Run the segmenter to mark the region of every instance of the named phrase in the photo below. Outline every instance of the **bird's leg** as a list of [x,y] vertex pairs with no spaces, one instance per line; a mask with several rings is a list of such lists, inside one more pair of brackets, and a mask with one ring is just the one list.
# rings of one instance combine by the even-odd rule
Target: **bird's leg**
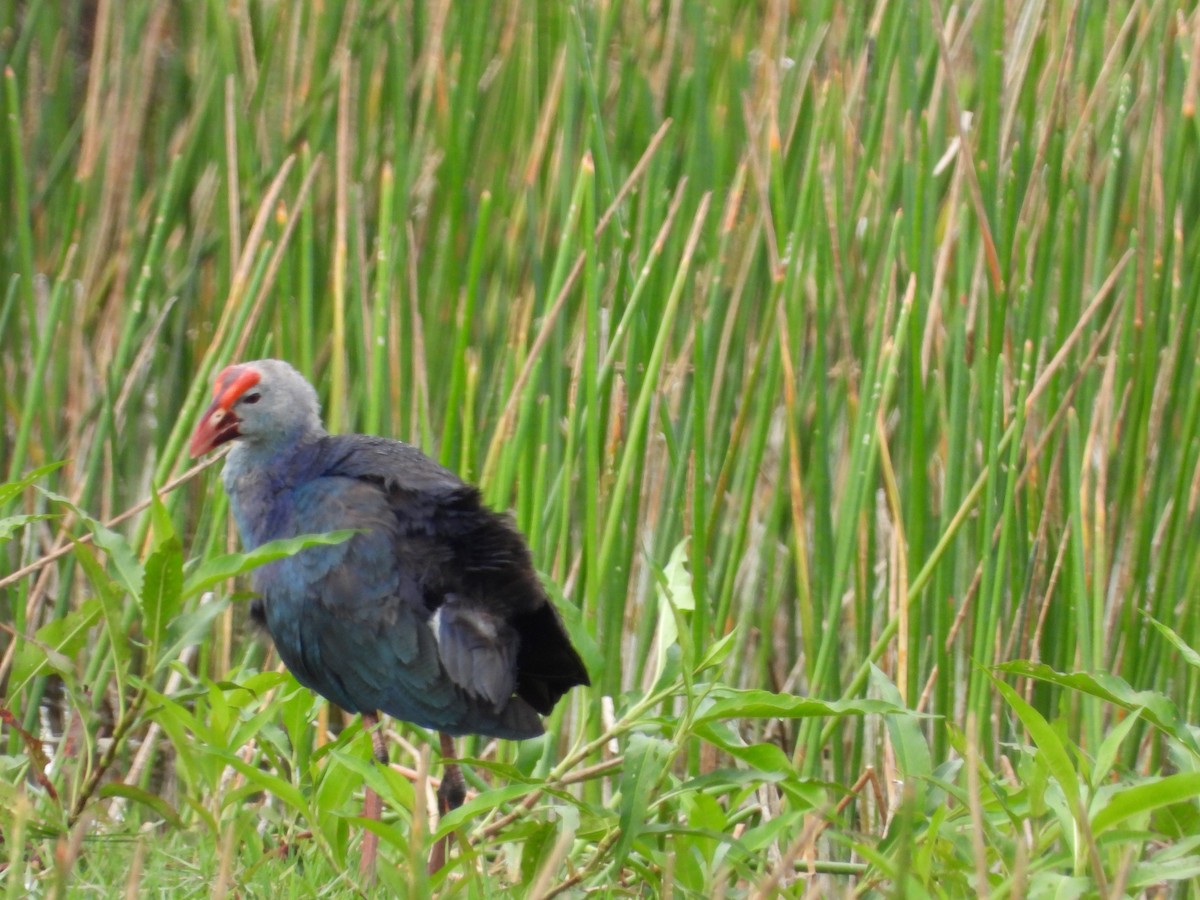
[[[439,803],[439,814],[444,815],[450,811],[461,806],[465,799],[465,782],[459,765],[455,762],[444,762],[444,768],[443,777],[437,792]],[[453,759],[456,755],[453,739],[448,733],[439,732],[440,748],[443,761]]]
[[[375,761],[385,766],[389,764],[389,757],[385,734],[382,728],[375,727],[380,721],[378,714],[370,716],[371,739],[374,757]],[[363,721],[366,723],[366,716]]]
[[[369,883],[374,882],[379,836],[368,828],[363,835],[360,875]],[[374,757],[377,763],[388,765],[388,755],[386,741],[382,729],[378,727],[380,720],[378,713],[362,713],[363,726],[370,731]],[[382,803],[380,796],[369,785],[364,788],[364,801],[363,818],[377,821],[381,819]]]
[[[465,799],[465,783],[458,763],[444,761],[455,757],[454,739],[446,732],[439,732],[440,746],[443,762],[443,776],[437,792],[439,816],[444,816],[452,810],[461,806]],[[449,833],[438,840],[431,852],[428,869],[431,874],[441,869],[445,864],[451,837]]]

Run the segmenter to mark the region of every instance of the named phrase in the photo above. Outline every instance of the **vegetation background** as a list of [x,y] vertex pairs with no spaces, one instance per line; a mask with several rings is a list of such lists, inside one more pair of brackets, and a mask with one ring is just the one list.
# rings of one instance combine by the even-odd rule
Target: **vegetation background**
[[[797,895],[1183,896],[1200,882],[1200,628],[1198,592],[1200,221],[1200,17],[1194,3],[994,0],[890,2],[317,2],[156,3],[149,0],[0,3],[0,459],[1,837],[7,895],[321,896],[356,892],[362,786],[384,795],[382,887],[398,894],[752,896]],[[392,770],[374,768],[362,730],[297,686],[245,627],[244,570],[213,469],[192,470],[183,445],[220,364],[267,355],[288,358],[318,383],[330,426],[407,438],[482,485],[490,504],[513,510],[594,677],[551,718],[551,737],[522,745],[464,742],[475,800],[440,824],[429,819],[429,736],[396,722]],[[422,863],[433,837],[453,829],[461,836],[452,866],[428,879]]]

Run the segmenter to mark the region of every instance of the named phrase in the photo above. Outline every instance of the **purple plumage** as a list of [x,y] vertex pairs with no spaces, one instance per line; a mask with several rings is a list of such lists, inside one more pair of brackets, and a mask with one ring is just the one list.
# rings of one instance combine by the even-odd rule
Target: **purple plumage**
[[478,491],[407,443],[362,435],[330,436],[322,426],[316,392],[293,367],[275,359],[227,367],[217,378],[214,401],[192,437],[193,456],[234,440],[222,477],[243,543],[248,550],[274,539],[353,528],[360,532],[341,544],[314,546],[254,571],[255,613],[271,635],[282,660],[301,683],[349,711],[373,714],[376,710],[445,733],[524,739],[543,733],[542,718],[571,686],[589,684],[587,673],[537,577],[525,542],[508,518],[484,507]]

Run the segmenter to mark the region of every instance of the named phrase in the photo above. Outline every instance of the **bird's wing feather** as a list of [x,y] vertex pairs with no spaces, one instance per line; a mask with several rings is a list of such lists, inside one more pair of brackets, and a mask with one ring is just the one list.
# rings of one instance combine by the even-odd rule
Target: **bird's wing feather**
[[[480,509],[475,491],[407,444],[357,437],[353,440],[331,438],[321,469],[291,492],[297,519],[311,532],[353,527],[361,532],[340,545],[314,547],[260,570],[260,590],[274,594],[266,605],[270,628],[289,666],[300,680],[349,710],[379,708],[430,727],[453,728],[452,719],[469,711],[479,724],[501,716],[513,702],[519,639],[500,609],[481,601],[493,587],[504,588],[503,555],[509,548],[497,544],[468,513],[472,503]],[[530,734],[537,720],[529,709],[509,730]]]
[[430,623],[436,637],[441,661],[448,676],[473,694],[487,701],[497,710],[502,709],[512,697],[515,686],[515,661],[517,637],[508,624],[482,609],[462,604],[455,595],[451,595],[435,613]]
[[[515,692],[545,715],[570,686],[589,683],[588,674],[536,574],[528,548],[510,518],[485,508],[478,491],[410,445],[381,438],[355,437],[327,439],[335,449],[336,471],[347,476],[373,481],[384,490],[406,543],[426,539],[438,555],[443,576],[449,572],[454,581],[431,591],[425,600],[430,609],[447,607],[437,630],[443,648],[478,645],[479,629],[470,627],[473,622],[501,620],[514,630],[514,643],[497,646],[489,667],[478,652],[465,657],[445,648],[443,654],[452,678],[468,687],[479,683],[479,671],[513,670],[516,674]],[[497,696],[495,687],[484,695]],[[508,658],[515,645],[515,659]],[[462,615],[448,614],[461,609]]]
[[282,658],[300,682],[351,712],[383,710],[400,719],[454,733],[473,731],[507,737],[519,737],[539,733],[526,721],[518,728],[505,727],[504,703],[496,703],[476,692],[469,692],[451,676],[442,659],[439,644],[420,599],[421,590],[414,580],[387,561],[386,532],[369,529],[345,542],[339,565],[328,566],[311,558],[326,548],[309,548],[294,557],[279,562],[284,568],[264,584],[266,622]]

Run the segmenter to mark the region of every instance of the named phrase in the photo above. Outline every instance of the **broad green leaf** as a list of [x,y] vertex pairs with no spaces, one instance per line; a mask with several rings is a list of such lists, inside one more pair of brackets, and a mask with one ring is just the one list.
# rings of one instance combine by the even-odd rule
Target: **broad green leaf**
[[[700,832],[708,832],[716,834],[725,834],[728,829],[728,816],[721,806],[717,799],[702,793],[693,793],[684,800],[684,807],[687,811],[687,822],[690,827]],[[709,856],[711,861],[711,852]]]
[[866,699],[843,701],[823,701],[791,694],[780,694],[763,690],[745,690],[716,685],[709,695],[710,704],[700,710],[696,722],[735,718],[790,718],[835,717],[890,713],[915,715],[903,707],[881,700]]
[[1030,733],[1054,778],[1068,800],[1073,815],[1082,815],[1083,811],[1081,804],[1078,775],[1072,765],[1069,752],[1055,731],[1039,712],[1018,695],[1015,690],[999,679],[992,676],[994,684]]
[[653,683],[657,683],[667,663],[667,651],[678,642],[679,636],[677,616],[682,611],[692,612],[695,608],[691,575],[686,566],[687,538],[676,545],[662,575],[662,582],[657,586],[658,602],[658,621],[655,642],[655,658]]
[[7,541],[20,529],[31,522],[55,517],[48,514],[37,514],[35,515],[18,515],[2,518],[0,518],[0,543]]
[[[1077,900],[1084,897],[1090,897],[1095,889],[1094,881],[1089,877],[1067,875],[1057,871],[1041,871],[1033,879],[1027,896],[1032,900]],[[1043,867],[1047,866],[1046,860],[1040,860]]]
[[1120,788],[1111,795],[1109,802],[1092,817],[1092,831],[1097,835],[1137,814],[1200,797],[1200,773],[1179,773],[1155,779],[1129,787]]
[[[146,685],[147,704],[142,715],[158,722],[176,747],[176,767],[190,779],[198,779],[193,785],[214,789],[224,773],[225,761],[232,754],[231,750],[223,746],[219,735],[209,726],[207,717],[195,713],[198,708],[191,698],[177,698],[164,695]],[[139,680],[135,677],[130,680],[137,684]]]
[[1183,837],[1178,837],[1160,851],[1154,854],[1152,860],[1161,861],[1173,860],[1193,856],[1200,847],[1200,834],[1194,833]]
[[1176,650],[1183,661],[1193,668],[1200,669],[1200,654],[1190,646],[1173,630],[1168,626],[1147,614],[1144,616]]
[[666,648],[664,665],[662,671],[653,683],[651,693],[665,692],[670,693],[678,693],[682,689],[689,698],[693,692],[690,683],[690,676],[683,672],[683,652],[680,645],[676,643]]
[[227,701],[223,688],[205,677],[202,682],[206,688],[207,709],[206,722],[216,736],[219,745],[232,749],[241,744],[230,740],[228,732],[233,714]]
[[279,720],[287,735],[290,746],[295,755],[295,764],[302,771],[307,771],[313,747],[315,733],[311,723],[321,702],[312,692],[298,684],[291,673],[283,673],[285,683],[280,685],[274,696],[273,704],[279,715]]
[[375,819],[368,819],[358,815],[347,818],[347,821],[370,831],[381,837],[386,843],[406,856],[408,852],[409,842],[409,830]]
[[271,690],[289,681],[288,676],[282,672],[272,671],[266,671],[251,675],[239,681],[233,688],[249,692],[253,698],[259,697],[267,691]]
[[657,787],[675,752],[674,746],[668,742],[639,732],[633,732],[627,745],[620,781],[619,837],[613,850],[611,866],[616,871],[620,870],[634,843],[650,818],[649,812],[657,798]]
[[557,823],[548,820],[538,823],[532,834],[522,842],[520,861],[521,883],[526,884],[532,884],[547,855],[555,844],[558,832]]
[[168,626],[179,612],[182,600],[181,593],[183,581],[183,553],[182,546],[168,511],[156,493],[151,496],[150,510],[153,527],[154,548],[145,562],[143,589],[141,597],[144,620],[143,627],[156,654],[164,639]]
[[178,540],[178,535],[173,521],[169,512],[157,492],[152,492],[150,500],[150,508],[154,546],[161,546],[165,543]]
[[141,598],[144,631],[152,646],[156,648],[161,644],[168,623],[177,614],[180,607],[183,578],[182,548],[177,540],[165,541],[146,558],[144,586]]
[[8,502],[17,496],[39,479],[65,465],[66,459],[41,466],[29,471],[17,481],[0,484],[0,508],[4,507]]
[[186,827],[176,810],[162,797],[148,792],[136,786],[122,783],[109,783],[102,786],[99,790],[99,796],[103,798],[120,797],[136,802],[148,808],[176,828],[182,829]]
[[1108,776],[1115,765],[1117,754],[1123,741],[1140,718],[1140,711],[1136,711],[1132,714],[1126,716],[1111,729],[1105,736],[1097,752],[1092,770],[1091,785],[1096,786],[1101,784]]
[[[931,753],[917,718],[909,714],[901,715],[890,713],[883,717],[892,743],[898,769],[905,780],[907,786],[919,792],[923,791],[924,780],[932,773]],[[873,690],[884,700],[900,708],[905,708],[899,691],[893,683],[879,668],[871,664],[869,682]]]
[[[790,838],[794,840],[794,835],[800,833],[791,817],[784,815],[766,821],[759,825],[748,828],[742,834],[739,841],[749,852],[764,855],[780,845],[781,840],[785,841]],[[817,809],[819,804],[813,804],[811,808]]]
[[140,597],[142,593],[143,575],[142,568],[132,548],[124,537],[101,523],[64,496],[42,488],[38,488],[46,497],[69,508],[87,525],[93,536],[96,546],[107,554],[117,574],[117,578],[127,592],[133,596]]
[[273,725],[278,718],[278,711],[273,704],[262,703],[248,708],[242,702],[253,696],[246,691],[227,692],[221,690],[227,708],[233,713],[228,732],[229,746],[241,748],[257,738],[263,730]]
[[[160,652],[158,664],[159,669],[178,659],[186,647],[202,643],[211,637],[213,621],[230,605],[227,599],[210,599],[206,602],[200,603],[196,609],[176,614],[167,623],[166,638],[173,642]],[[276,673],[268,673],[277,678]]]
[[23,641],[14,661],[9,697],[19,695],[29,680],[39,674],[48,666],[63,675],[70,675],[74,670],[73,658],[85,644],[89,630],[96,624],[102,613],[102,603],[98,598],[92,598],[62,618],[50,622],[38,629],[33,641]]
[[182,590],[182,598],[187,599],[206,590],[219,583],[265,564],[294,554],[307,547],[342,543],[358,532],[354,528],[321,534],[313,534],[272,541],[248,552],[224,554],[205,560],[187,577]]
[[930,815],[936,810],[945,806],[947,794],[941,784],[954,783],[965,762],[960,756],[944,761],[935,768],[927,781],[933,787],[927,792],[925,812]]
[[123,606],[124,591],[121,586],[111,578],[96,558],[91,548],[85,544],[76,542],[74,555],[87,577],[102,605],[106,631],[114,659],[118,702],[123,704],[125,696],[124,684],[131,656],[131,651],[123,620]]
[[491,789],[480,794],[448,813],[439,820],[434,838],[441,837],[460,827],[476,815],[489,811],[527,795],[537,788],[526,784],[514,784]]
[[119,578],[131,595],[141,596],[144,575],[142,567],[127,540],[120,534],[93,520],[88,523],[94,535],[95,544],[107,554],[118,574]]
[[[664,804],[698,792],[709,792],[716,794],[760,786],[766,784],[780,784],[789,776],[775,771],[762,771],[752,768],[742,769],[723,768],[716,769],[683,782],[676,787],[664,792],[659,799]],[[792,783],[799,784],[799,780]]]
[[[1152,891],[1157,887],[1161,890],[1162,883],[1200,878],[1200,857],[1192,856],[1181,859],[1165,861],[1152,860],[1131,867],[1127,887],[1131,889]],[[1165,895],[1175,896],[1173,892]],[[1160,895],[1152,892],[1151,896]]]
[[736,629],[727,633],[706,649],[703,657],[696,669],[697,675],[709,668],[720,665],[725,662],[735,645],[734,639],[738,633]]
[[369,759],[363,759],[359,754],[342,749],[335,749],[330,752],[326,764],[319,769],[319,779],[315,785],[314,802],[318,807],[328,810],[339,809],[347,802],[355,791],[361,788],[364,782],[383,798],[387,798],[390,785],[384,783],[383,777],[385,769]]
[[213,748],[213,752],[230,766],[236,769],[246,778],[247,782],[273,794],[286,803],[297,813],[307,820],[312,821],[312,814],[303,792],[287,781],[269,772],[264,771],[257,766],[244,761],[234,753]]
[[1153,691],[1137,691],[1120,677],[1106,673],[1087,674],[1083,673],[1062,674],[1043,664],[1036,664],[1025,661],[1014,661],[995,667],[1000,671],[1035,679],[1094,696],[1132,711],[1140,710],[1143,717],[1157,728],[1181,742],[1195,757],[1200,757],[1200,745],[1180,717],[1176,706],[1166,695]]
[[769,772],[785,775],[794,773],[794,768],[786,753],[777,745],[769,743],[747,744],[726,723],[716,720],[708,720],[697,725],[694,729],[694,734],[763,773]]
[[183,793],[185,800],[207,785],[202,785],[204,769],[199,760],[197,750],[204,744],[194,736],[193,728],[195,720],[191,713],[181,705],[168,698],[151,693],[149,699],[153,705],[145,711],[145,716],[156,722],[169,738],[176,750],[175,769],[185,786]]

